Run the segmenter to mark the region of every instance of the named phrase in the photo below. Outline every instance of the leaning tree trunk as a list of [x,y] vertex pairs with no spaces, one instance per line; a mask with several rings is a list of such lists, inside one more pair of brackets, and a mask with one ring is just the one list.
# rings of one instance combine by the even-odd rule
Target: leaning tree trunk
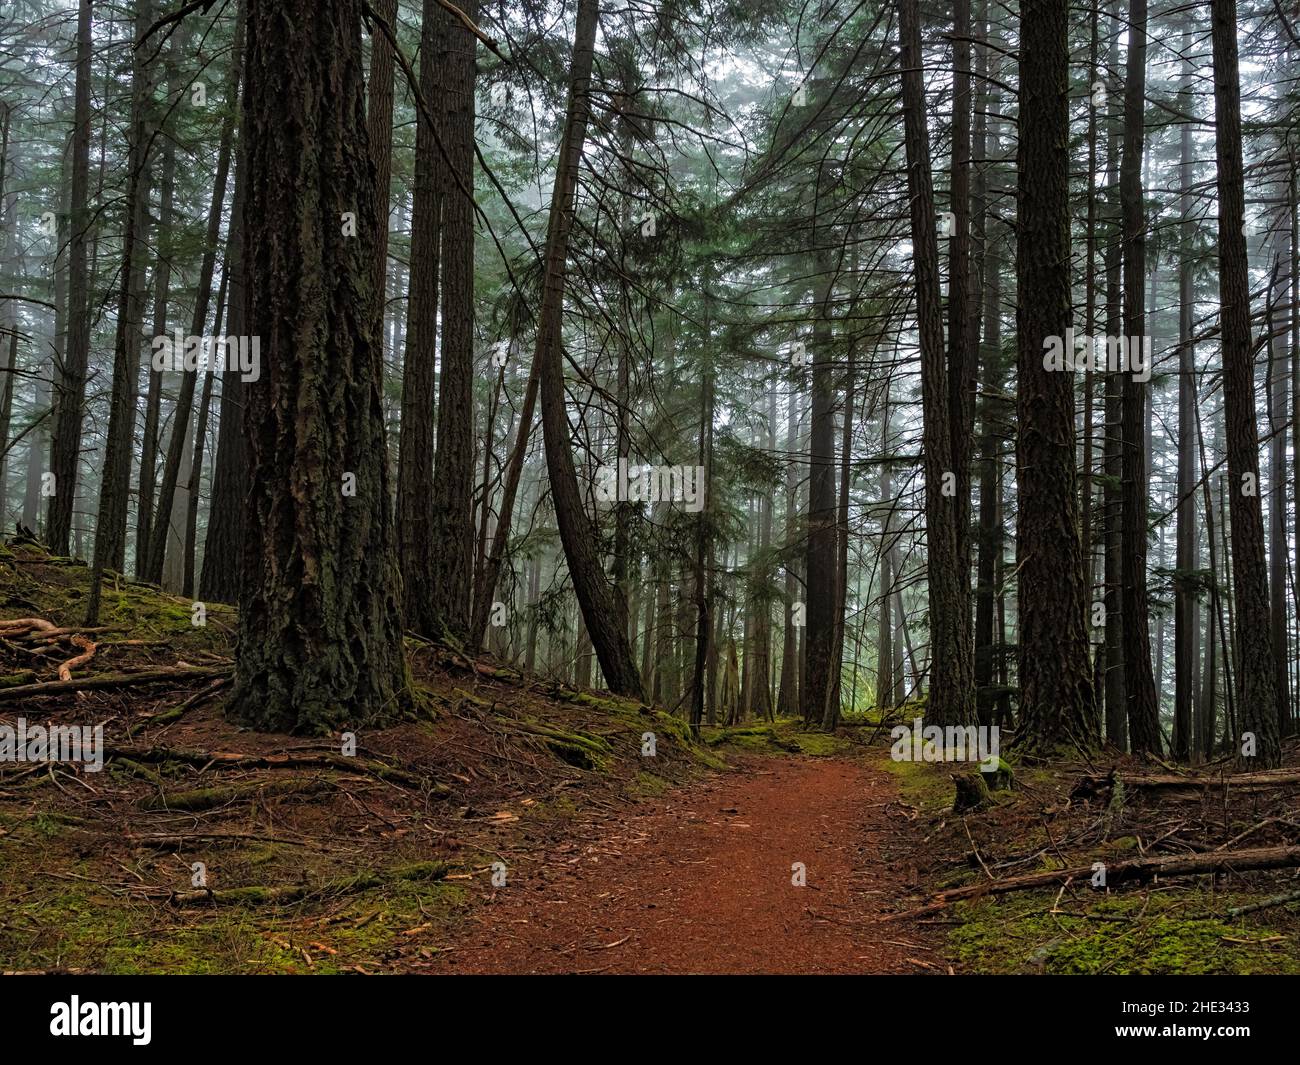
[[538,320],[537,351],[540,368],[540,394],[546,457],[556,518],[575,592],[605,679],[613,692],[642,699],[641,683],[625,627],[619,623],[612,593],[604,574],[590,520],[583,507],[572,456],[569,421],[565,405],[562,348],[562,317],[567,253],[574,212],[579,165],[591,110],[590,87],[598,13],[598,0],[579,0],[566,123],[553,190],[544,261],[543,296]]
[[[1255,764],[1270,768],[1281,762],[1262,513],[1258,491],[1259,465],[1247,253],[1244,232],[1244,188],[1235,0],[1211,0],[1214,77],[1218,213],[1218,244],[1224,398],[1229,482],[1233,496],[1229,514],[1232,538],[1231,567],[1236,588],[1237,686],[1241,732],[1254,735]],[[1240,735],[1233,740],[1245,746],[1246,741]]]
[[364,118],[360,28],[363,0],[249,0],[245,105],[248,181],[244,236],[248,327],[262,339],[261,377],[246,389],[250,485],[245,526],[259,533],[246,539],[235,683],[227,713],[258,728],[310,733],[391,721],[409,700],[402,651],[399,574],[395,556],[382,407],[381,293],[373,286],[373,254],[379,218]]

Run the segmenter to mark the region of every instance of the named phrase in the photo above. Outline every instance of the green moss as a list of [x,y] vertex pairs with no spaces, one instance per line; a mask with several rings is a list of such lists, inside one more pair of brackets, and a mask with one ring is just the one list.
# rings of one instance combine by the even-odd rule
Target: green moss
[[1198,915],[1226,910],[1225,897],[1199,892],[1172,894],[1137,892],[1089,898],[1088,915],[1049,912],[1057,893],[1035,893],[1013,900],[986,900],[960,904],[953,912],[963,923],[950,934],[950,945],[966,970],[979,973],[1117,974],[1122,975],[1300,973],[1300,960],[1288,939],[1269,942],[1269,930]]
[[[377,967],[419,942],[440,937],[467,902],[464,889],[431,878],[444,868],[438,863],[418,863],[383,872],[378,885],[347,898],[342,910],[332,905],[327,913],[319,900],[304,902],[288,916],[238,906],[171,912],[161,919],[155,907],[120,896],[99,894],[91,885],[80,885],[7,909],[8,922],[0,927],[0,950],[7,967],[21,970],[62,967],[115,974],[339,973],[360,964]],[[422,928],[419,941],[403,934],[414,928]]]
[[31,829],[34,834],[48,839],[59,835],[63,827],[57,818],[43,812],[35,815],[31,822]]
[[929,763],[918,761],[897,761],[889,757],[888,752],[882,752],[876,765],[892,774],[898,783],[903,801],[926,812],[935,812],[947,809],[952,806],[952,785],[949,773],[948,763]]
[[570,765],[592,771],[604,771],[608,769],[612,749],[607,741],[601,737],[583,732],[561,730],[529,718],[516,720],[502,717],[502,721],[526,733],[539,737],[556,756]]
[[669,789],[670,783],[650,772],[638,772],[634,781],[630,788],[632,794],[643,797],[656,797],[665,794]]
[[827,757],[844,753],[849,747],[848,742],[832,734],[821,732],[801,732],[793,736],[794,741],[802,753],[819,757]]

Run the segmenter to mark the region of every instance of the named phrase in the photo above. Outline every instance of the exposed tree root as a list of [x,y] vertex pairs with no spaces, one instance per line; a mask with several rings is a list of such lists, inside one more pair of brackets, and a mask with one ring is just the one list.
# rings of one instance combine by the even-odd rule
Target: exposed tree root
[[69,640],[76,646],[82,648],[82,653],[60,665],[58,669],[59,680],[63,682],[70,682],[72,678],[72,670],[83,665],[93,657],[97,649],[97,645],[86,637],[79,635],[72,635]]
[[425,776],[375,761],[325,752],[313,752],[300,754],[256,755],[227,752],[211,752],[159,746],[148,748],[112,747],[105,748],[105,757],[155,763],[178,762],[203,768],[268,769],[287,768],[323,768],[370,775],[386,781],[402,784],[438,795],[447,795],[449,789]]
[[5,688],[0,688],[0,702],[26,697],[55,695],[69,692],[111,689],[167,681],[189,680],[221,675],[230,672],[231,666],[223,665],[210,667],[181,666],[153,669],[130,674],[100,674],[73,680],[48,681]]

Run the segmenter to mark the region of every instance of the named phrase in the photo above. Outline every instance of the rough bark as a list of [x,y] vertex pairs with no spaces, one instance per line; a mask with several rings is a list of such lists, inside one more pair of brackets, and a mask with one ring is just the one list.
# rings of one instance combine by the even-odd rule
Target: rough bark
[[1069,204],[1068,7],[1066,0],[1027,0],[1022,10],[1017,229],[1018,416],[1017,473],[1020,501],[1017,517],[1020,725],[1015,741],[1022,749],[1046,751],[1067,744],[1086,751],[1098,744],[1087,631],[1088,590],[1078,529],[1073,371],[1045,367],[1044,356],[1051,338],[1064,338],[1071,324]]
[[[1121,506],[1125,541],[1121,563],[1124,661],[1130,747],[1134,753],[1160,753],[1162,746],[1155,681],[1152,670],[1147,573],[1148,539],[1148,493],[1145,463],[1146,439],[1144,420],[1147,387],[1131,368],[1123,372],[1121,411]],[[1141,177],[1144,140],[1147,36],[1147,0],[1131,0],[1128,19],[1129,38],[1125,87],[1123,150],[1120,171],[1120,193],[1123,222],[1123,331],[1130,345],[1139,344],[1147,334],[1144,282],[1146,278],[1146,224]]]
[[[474,131],[475,38],[457,19],[450,19],[444,36],[443,89],[439,100],[443,142],[447,153],[442,176],[441,274],[441,376],[438,400],[437,446],[432,485],[433,497],[432,524],[425,534],[431,542],[430,575],[434,600],[432,609],[452,632],[461,637],[468,631],[474,543],[472,504],[474,469],[473,389],[474,379],[474,202],[466,193],[473,191]],[[460,5],[472,20],[476,9],[472,2]]]
[[1236,0],[1211,0],[1214,79],[1218,211],[1218,245],[1221,339],[1229,485],[1232,494],[1229,515],[1232,536],[1231,569],[1236,590],[1237,690],[1241,732],[1254,734],[1256,751],[1253,763],[1267,768],[1278,765],[1280,758],[1263,523],[1259,491],[1259,465],[1247,253],[1244,232],[1244,190],[1237,38]]
[[444,620],[439,614],[432,570],[434,543],[430,534],[434,519],[433,465],[435,453],[434,426],[436,379],[436,346],[443,190],[437,132],[430,123],[437,118],[442,80],[439,68],[447,27],[446,15],[436,0],[424,0],[420,48],[420,92],[432,113],[419,109],[417,121],[407,333],[403,367],[397,494],[398,555],[404,584],[403,609],[406,627],[428,636],[442,636]]
[[[363,110],[360,0],[249,0],[245,103],[248,179],[244,237],[248,326],[262,338],[262,376],[246,389],[250,483],[246,524],[260,534],[246,539],[235,683],[227,713],[258,728],[308,733],[391,721],[408,702],[382,409],[381,293],[373,285],[373,252],[379,220]],[[356,235],[344,235],[343,216],[355,212]]]
[[922,442],[925,476],[925,506],[931,658],[928,718],[937,725],[968,724],[975,721],[969,603],[969,572],[961,565],[958,523],[962,512],[955,494],[944,493],[956,475],[951,433],[948,378],[945,362],[936,230],[922,70],[919,5],[916,0],[899,0],[903,104],[918,331],[921,355],[923,422]]

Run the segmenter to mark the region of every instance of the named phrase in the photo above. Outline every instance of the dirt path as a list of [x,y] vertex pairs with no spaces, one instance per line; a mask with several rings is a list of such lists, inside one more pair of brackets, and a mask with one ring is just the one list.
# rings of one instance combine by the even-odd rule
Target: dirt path
[[[430,971],[448,973],[946,973],[947,967],[912,925],[863,923],[915,889],[916,868],[907,862],[906,821],[890,776],[853,759],[796,757],[743,759],[737,771],[696,783],[618,814],[577,821],[546,853],[511,862],[508,885],[470,915],[465,932],[430,964]],[[796,861],[806,867],[806,887],[792,885]]]

